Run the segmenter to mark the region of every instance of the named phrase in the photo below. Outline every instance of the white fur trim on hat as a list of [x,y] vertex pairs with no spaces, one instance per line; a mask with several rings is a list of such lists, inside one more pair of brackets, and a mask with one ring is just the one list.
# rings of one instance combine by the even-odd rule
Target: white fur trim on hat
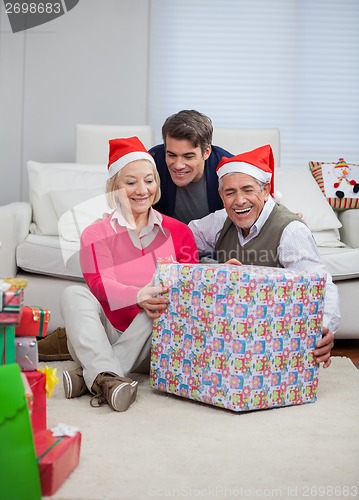
[[228,162],[218,169],[217,173],[219,178],[220,178],[229,173],[236,173],[234,172],[243,173],[249,175],[260,181],[265,183],[271,181],[272,174],[261,169],[251,164],[246,163],[242,162]]
[[111,165],[108,169],[108,173],[110,178],[116,174],[124,167],[129,163],[133,161],[144,159],[150,161],[156,169],[156,164],[153,158],[150,154],[143,151],[135,152],[127,153],[127,154],[121,157]]

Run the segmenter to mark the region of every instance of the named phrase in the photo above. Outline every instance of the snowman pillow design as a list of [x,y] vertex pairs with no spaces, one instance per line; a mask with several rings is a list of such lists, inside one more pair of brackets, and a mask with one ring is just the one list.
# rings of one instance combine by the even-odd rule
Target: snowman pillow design
[[351,208],[359,208],[359,164],[347,164],[343,158],[339,158],[338,162],[309,162],[309,167],[316,181],[332,208],[340,210]]

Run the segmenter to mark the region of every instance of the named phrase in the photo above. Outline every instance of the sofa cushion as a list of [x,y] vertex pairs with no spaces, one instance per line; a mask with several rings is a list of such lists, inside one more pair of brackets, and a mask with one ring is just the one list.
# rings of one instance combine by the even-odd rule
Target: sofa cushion
[[[346,164],[343,159],[339,159],[338,162],[309,162],[309,166],[312,173],[322,192],[331,206],[337,210],[342,210],[352,208],[359,208],[359,192],[354,193],[354,189],[358,190],[359,184],[359,165],[351,164]],[[338,197],[337,193],[341,193],[342,197]]]
[[72,209],[76,205],[84,202],[102,194],[103,194],[103,190],[100,188],[95,189],[84,189],[58,190],[50,191],[49,194],[50,198],[55,210],[57,218],[58,219],[67,211]]
[[59,235],[67,241],[79,241],[83,229],[95,221],[96,219],[101,218],[104,213],[109,213],[112,211],[107,202],[106,195],[99,190],[71,190],[66,192],[60,191],[51,191],[50,196],[53,203],[58,219],[58,225]]
[[25,271],[38,274],[41,274],[63,278],[70,278],[76,280],[83,280],[82,274],[79,261],[79,243],[71,243],[62,239],[58,236],[49,236],[29,234],[25,240],[18,245],[16,252],[17,265]]
[[[274,180],[275,188],[275,192],[279,191],[282,196],[281,202],[289,209],[296,213],[301,212],[307,225],[312,232],[336,229],[340,228],[341,224],[332,208],[327,202],[308,168],[297,167],[295,168],[279,169],[275,171],[275,176]],[[334,241],[336,238],[333,233]]]
[[359,248],[343,247],[345,248],[327,248],[321,247],[319,250],[320,255],[328,270],[332,276],[334,281],[345,280],[356,278],[359,278]]
[[76,242],[80,240],[80,236],[83,230],[97,219],[102,218],[103,214],[112,212],[112,209],[108,205],[105,194],[99,194],[79,203],[77,197],[74,197],[71,201],[71,190],[66,198],[67,204],[64,202],[64,198],[62,198],[61,204],[54,202],[58,209],[57,213],[59,217],[59,234],[64,240]]
[[340,239],[340,234],[338,229],[327,229],[329,230],[316,231],[312,231],[313,236],[318,247],[341,248],[347,246]]
[[74,191],[78,194],[81,189],[84,193],[89,189],[89,199],[93,196],[94,189],[104,193],[107,176],[107,169],[105,165],[94,165],[63,163],[41,163],[32,161],[28,161],[27,166],[29,178],[29,197],[33,212],[33,222],[30,229],[32,233],[47,235],[58,235],[58,217],[53,203],[51,197],[51,193],[65,191]]
[[101,163],[108,158],[109,140],[118,137],[128,137],[137,136],[145,146],[147,148],[151,148],[154,144],[152,127],[148,125],[121,125],[77,124],[76,127],[76,163]]
[[338,216],[342,226],[340,230],[341,240],[349,246],[353,248],[359,248],[359,210],[349,210],[351,209],[338,212]]

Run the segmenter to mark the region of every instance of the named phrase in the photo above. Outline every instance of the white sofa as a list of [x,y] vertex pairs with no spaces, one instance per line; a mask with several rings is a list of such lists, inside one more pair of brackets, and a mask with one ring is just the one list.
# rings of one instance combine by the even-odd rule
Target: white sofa
[[[64,324],[59,310],[59,300],[62,290],[71,284],[83,284],[78,258],[79,238],[82,229],[108,209],[103,193],[107,174],[107,140],[114,137],[138,135],[149,148],[153,136],[150,127],[132,127],[128,129],[104,126],[78,125],[76,135],[76,164],[46,164],[29,161],[27,165],[29,180],[29,202],[16,202],[0,207],[0,277],[19,276],[27,278],[28,285],[25,291],[25,304],[48,308],[51,312],[50,331]],[[275,186],[282,195],[282,202],[292,210],[303,213],[305,220],[312,231],[320,252],[339,289],[342,318],[337,338],[359,338],[359,327],[353,313],[359,301],[359,210],[347,210],[336,214],[327,202],[311,174],[307,165],[292,169],[279,168],[279,129],[215,129],[214,142],[235,153],[251,149],[270,142],[276,159]]]

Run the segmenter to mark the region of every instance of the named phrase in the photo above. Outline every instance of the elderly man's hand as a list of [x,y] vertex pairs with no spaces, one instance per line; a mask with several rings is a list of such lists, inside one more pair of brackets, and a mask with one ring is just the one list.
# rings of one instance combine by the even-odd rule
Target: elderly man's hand
[[318,341],[316,347],[314,351],[315,361],[319,364],[323,361],[323,368],[329,367],[331,363],[330,354],[332,349],[334,345],[334,334],[330,332],[328,328],[324,327],[322,333],[322,339]]
[[242,266],[242,263],[238,260],[234,258],[232,258],[225,262],[225,264],[229,264],[233,265]]

